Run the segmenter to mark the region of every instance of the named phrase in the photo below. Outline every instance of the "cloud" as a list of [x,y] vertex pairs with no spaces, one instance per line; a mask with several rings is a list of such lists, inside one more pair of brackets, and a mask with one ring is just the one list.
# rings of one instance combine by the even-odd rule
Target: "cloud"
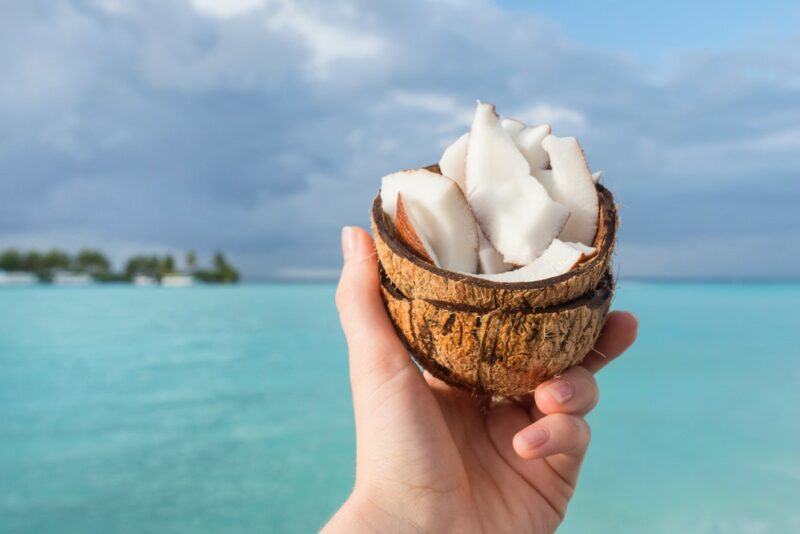
[[[798,218],[800,153],[800,97],[797,73],[800,55],[791,44],[766,50],[700,54],[676,58],[670,71],[636,63],[626,56],[572,43],[550,22],[524,12],[508,12],[485,0],[385,2],[309,0],[155,1],[75,0],[54,5],[35,0],[9,4],[0,38],[0,238],[1,243],[43,242],[95,245],[122,251],[142,244],[166,250],[226,250],[250,277],[290,272],[329,272],[338,265],[340,225],[367,223],[367,211],[383,173],[437,161],[444,145],[465,131],[476,99],[495,102],[500,112],[531,121],[550,121],[559,135],[579,135],[594,169],[601,169],[622,205],[624,229],[619,263],[626,274],[781,274],[800,261]],[[760,263],[736,256],[757,249]]]
[[574,135],[581,134],[587,125],[587,120],[583,113],[577,110],[566,107],[554,106],[546,104],[539,104],[521,110],[510,113],[511,116],[518,117],[526,123],[547,123],[552,125],[556,130],[567,131]]
[[222,19],[243,15],[260,8],[264,6],[264,0],[192,0],[193,7],[199,12],[210,16],[224,18]]
[[266,19],[267,27],[273,30],[287,30],[297,35],[310,53],[309,73],[312,77],[324,79],[331,75],[330,69],[338,60],[376,59],[386,48],[385,42],[377,35],[372,34],[355,24],[359,13],[352,4],[344,3],[334,7],[339,14],[344,8],[348,21],[344,24],[340,21],[333,24],[325,13],[314,14],[290,1],[279,2],[277,11]]

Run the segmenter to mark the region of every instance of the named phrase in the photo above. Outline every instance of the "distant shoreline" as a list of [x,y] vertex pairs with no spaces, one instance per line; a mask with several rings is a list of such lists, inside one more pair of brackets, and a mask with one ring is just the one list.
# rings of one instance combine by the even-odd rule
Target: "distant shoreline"
[[218,251],[213,254],[209,268],[199,267],[196,253],[191,250],[186,253],[183,268],[179,268],[173,255],[134,255],[126,261],[122,270],[115,270],[107,256],[99,250],[83,249],[74,254],[58,249],[44,251],[30,250],[24,251],[11,248],[0,251],[0,286],[29,286],[33,285],[82,286],[101,284],[129,284],[136,286],[186,287],[197,283],[208,284],[237,284],[240,277],[238,270],[228,262],[223,253]]

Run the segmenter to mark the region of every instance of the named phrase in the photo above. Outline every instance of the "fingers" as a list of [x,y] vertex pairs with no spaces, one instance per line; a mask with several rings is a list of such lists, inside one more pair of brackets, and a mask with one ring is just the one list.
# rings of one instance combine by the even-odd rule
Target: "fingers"
[[537,387],[534,394],[535,405],[542,414],[565,413],[575,415],[585,415],[594,408],[599,399],[599,391],[597,383],[592,373],[582,366],[577,366],[568,370],[559,377],[550,380]]
[[638,322],[632,314],[625,312],[612,312],[608,317],[602,333],[593,350],[580,365],[567,370],[564,374],[540,385],[534,393],[534,404],[531,408],[531,415],[535,422],[521,430],[513,437],[512,444],[517,455],[525,459],[547,458],[547,463],[566,480],[575,480],[590,439],[589,426],[582,417],[594,408],[599,398],[599,390],[593,374],[625,351],[636,339]]
[[584,359],[581,365],[594,374],[631,346],[637,337],[638,321],[634,315],[628,312],[615,311],[610,313],[607,318],[602,332],[593,349]]
[[544,414],[564,413],[576,415],[584,415],[593,409],[599,399],[599,390],[593,374],[627,349],[635,341],[638,325],[636,318],[628,312],[611,312],[608,317],[602,333],[596,344],[594,350],[584,359],[583,363],[568,370],[562,375],[540,385],[534,393],[535,405],[531,412],[533,420]]
[[548,415],[544,417],[520,431],[515,435],[512,442],[515,452],[524,459],[530,459],[543,458],[563,454],[573,458],[581,458],[589,444],[590,438],[589,425],[580,417],[561,413]]
[[380,294],[380,284],[374,245],[370,235],[361,228],[345,227],[342,231],[342,244],[344,263],[336,295],[336,302],[349,350],[351,379],[355,396],[360,388],[376,388],[402,371],[413,365],[404,347],[398,338],[387,315]]

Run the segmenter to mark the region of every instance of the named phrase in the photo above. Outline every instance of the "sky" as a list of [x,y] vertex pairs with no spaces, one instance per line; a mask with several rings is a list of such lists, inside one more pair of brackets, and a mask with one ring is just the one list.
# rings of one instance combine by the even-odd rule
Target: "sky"
[[119,262],[132,253],[197,251],[202,260],[221,248],[249,279],[335,276],[340,264],[339,231],[344,224],[368,225],[368,209],[384,174],[436,162],[445,146],[467,130],[475,99],[497,103],[499,112],[533,123],[550,122],[556,135],[579,137],[593,170],[600,170],[621,206],[622,227],[615,267],[621,276],[692,277],[798,277],[800,266],[800,7],[788,2],[639,2],[440,0],[377,1],[373,0],[78,0],[0,2],[0,248],[98,247]]

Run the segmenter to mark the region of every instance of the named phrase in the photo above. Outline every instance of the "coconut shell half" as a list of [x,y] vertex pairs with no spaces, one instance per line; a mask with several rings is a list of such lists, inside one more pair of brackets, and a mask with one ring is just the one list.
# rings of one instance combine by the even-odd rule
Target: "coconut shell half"
[[451,384],[478,394],[523,395],[531,392],[541,383],[580,363],[594,345],[602,329],[613,296],[613,279],[608,271],[596,287],[585,295],[571,302],[537,310],[496,310],[487,312],[460,306],[406,297],[382,272],[382,293],[387,309],[399,335],[417,361],[435,376]]
[[[388,278],[397,289],[408,298],[470,307],[487,312],[499,309],[539,309],[574,300],[597,287],[609,267],[614,247],[618,223],[616,210],[611,193],[602,185],[597,184],[600,208],[597,234],[593,245],[599,251],[594,256],[563,275],[533,282],[498,283],[461,273],[444,270],[421,259],[400,240],[391,219],[383,213],[380,196],[376,197],[372,207],[372,224],[379,261]],[[427,168],[436,172],[436,165]]]

